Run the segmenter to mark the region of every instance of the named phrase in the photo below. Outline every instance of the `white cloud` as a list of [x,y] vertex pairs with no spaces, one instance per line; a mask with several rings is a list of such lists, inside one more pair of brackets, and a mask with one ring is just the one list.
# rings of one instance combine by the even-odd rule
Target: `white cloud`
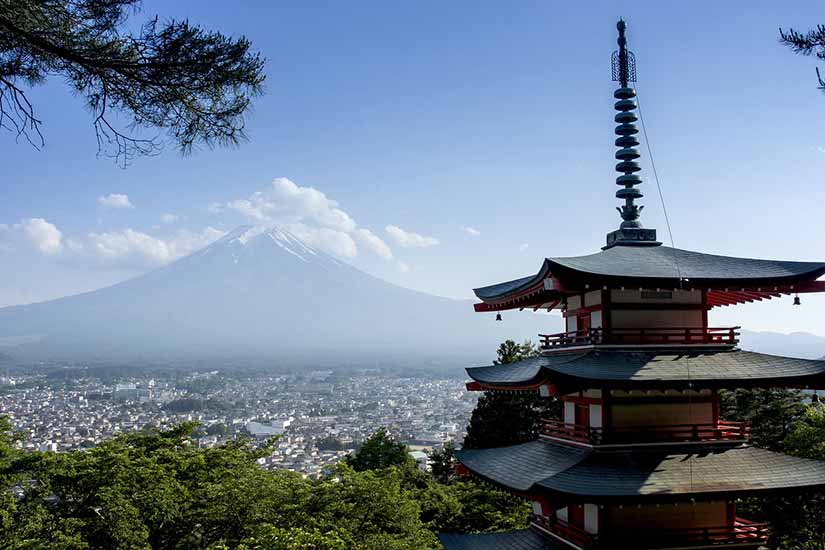
[[199,233],[186,230],[182,230],[167,238],[160,238],[129,228],[125,230],[100,233],[88,233],[87,244],[84,249],[97,258],[109,262],[136,267],[140,266],[151,267],[165,264],[198,250],[224,235],[223,231],[212,227],[208,227]]
[[309,221],[323,227],[349,233],[355,230],[356,224],[350,216],[338,207],[338,203],[328,198],[323,192],[311,187],[301,187],[286,178],[276,178],[269,189],[253,193],[248,199],[239,199],[227,203],[228,207],[237,211],[253,221],[268,223],[284,223]]
[[353,258],[357,256],[360,244],[383,259],[392,259],[392,252],[387,243],[368,229],[359,227],[355,220],[335,202],[318,189],[300,186],[286,178],[276,178],[266,190],[255,192],[247,198],[236,199],[226,203],[226,208],[239,213],[253,224],[283,227],[311,245],[328,252],[347,258]]
[[21,221],[18,226],[23,232],[26,237],[42,254],[49,255],[54,255],[58,253],[63,249],[62,232],[53,224],[42,218],[28,218]]
[[436,238],[424,236],[417,233],[407,231],[397,226],[391,225],[386,226],[385,230],[399,246],[406,248],[422,248],[440,244]]
[[216,214],[223,212],[224,208],[223,204],[219,202],[212,202],[207,206],[207,210],[209,213]]
[[410,266],[406,263],[402,261],[398,261],[398,266],[399,270],[403,273],[406,273],[410,271]]
[[469,235],[474,236],[478,236],[482,233],[480,231],[472,227],[468,226],[464,226],[460,229]]
[[331,229],[327,228],[323,228],[311,227],[300,223],[295,224],[289,224],[282,226],[310,246],[346,258],[356,258],[358,249],[356,242],[349,234]]
[[520,245],[519,244],[518,250],[521,252],[523,252],[527,250],[530,244],[524,243]]
[[131,209],[134,208],[127,194],[110,194],[108,195],[98,197],[97,201],[102,207],[114,209]]
[[392,259],[393,255],[391,250],[385,241],[366,228],[359,228],[354,233],[359,241],[374,252],[375,254],[384,259]]
[[162,222],[166,224],[171,224],[179,220],[180,218],[179,216],[169,213],[164,213],[161,217]]

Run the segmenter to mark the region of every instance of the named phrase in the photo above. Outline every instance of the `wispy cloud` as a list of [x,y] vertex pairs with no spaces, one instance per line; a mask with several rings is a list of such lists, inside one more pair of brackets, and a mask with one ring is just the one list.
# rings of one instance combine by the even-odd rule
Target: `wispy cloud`
[[114,209],[132,209],[134,207],[127,194],[110,194],[105,196],[100,196],[97,200],[98,204],[105,208]]
[[388,225],[385,229],[386,233],[400,246],[404,248],[424,248],[434,246],[439,244],[438,239],[413,232],[405,230],[395,225]]
[[477,229],[469,226],[464,226],[460,229],[467,234],[473,236],[478,236],[482,233]]
[[182,230],[165,237],[158,237],[130,228],[124,230],[99,233],[90,233],[86,236],[83,248],[86,254],[97,259],[120,266],[139,267],[152,267],[166,264],[201,249],[224,235],[224,231],[210,226],[201,231]]
[[518,248],[519,252],[523,252],[527,250],[530,244],[524,243],[520,245],[519,246]]

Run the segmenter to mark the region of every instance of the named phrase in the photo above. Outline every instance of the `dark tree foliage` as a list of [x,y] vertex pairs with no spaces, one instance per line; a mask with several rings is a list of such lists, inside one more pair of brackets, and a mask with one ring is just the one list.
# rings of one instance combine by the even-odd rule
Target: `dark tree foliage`
[[799,390],[777,389],[739,389],[733,392],[721,392],[720,414],[724,419],[732,421],[747,421],[752,423],[752,439],[754,444],[767,449],[781,451],[784,446],[784,440],[793,429],[805,412],[805,406],[802,400],[802,394]]
[[[806,32],[800,32],[790,28],[787,32],[780,28],[780,42],[785,45],[791,48],[794,52],[807,56],[814,54],[818,59],[825,60],[825,25],[817,25],[815,28]],[[816,69],[817,78],[819,85],[819,89],[825,91],[825,80],[824,82],[817,67]]]
[[406,445],[395,440],[384,428],[380,428],[365,441],[355,454],[347,457],[346,461],[356,471],[376,470],[392,466],[399,466],[411,461]]
[[51,77],[61,77],[74,93],[82,97],[91,112],[99,153],[111,156],[124,165],[136,155],[158,154],[162,143],[158,138],[142,139],[120,130],[111,114],[115,112],[128,119],[130,128],[165,129],[183,153],[189,153],[196,146],[234,145],[244,138],[244,116],[253,97],[262,92],[264,60],[243,36],[236,39],[177,20],[160,23],[156,17],[142,25],[137,32],[127,31],[127,18],[140,7],[140,0],[0,0],[0,125],[38,147],[44,144],[40,120],[27,93],[29,89]]
[[429,466],[432,477],[438,482],[442,484],[447,485],[451,483],[455,476],[454,469],[455,464],[454,455],[454,446],[452,441],[448,441],[440,450],[432,450],[429,454]]
[[340,465],[332,476],[314,480],[286,471],[268,471],[259,467],[255,459],[268,453],[270,448],[255,448],[244,438],[210,449],[197,448],[191,437],[192,424],[164,432],[150,431],[122,435],[86,451],[63,453],[20,453],[12,450],[8,424],[0,424],[0,469],[0,549],[75,550],[107,549],[118,550],[171,550],[194,549],[225,550],[342,550],[354,548],[369,550],[434,550],[439,547],[429,525],[422,522],[422,507],[416,498],[432,503],[429,513],[434,517],[449,517],[448,507],[455,499],[430,498],[431,489],[440,490],[435,482],[417,489],[407,483],[408,474],[398,467],[360,473]]
[[[463,443],[464,448],[484,448],[504,446],[532,440],[538,437],[541,418],[557,418],[560,414],[560,403],[554,399],[540,397],[538,393],[519,392],[515,393],[485,392],[478,402],[472,414]],[[539,350],[529,341],[519,345],[508,339],[498,348],[496,364],[506,364],[516,362],[537,355]]]
[[256,448],[243,438],[210,449],[198,448],[192,437],[193,423],[165,431],[146,430],[117,437],[87,450],[64,453],[25,453],[14,448],[15,439],[8,421],[0,416],[0,550],[191,550],[434,550],[439,547],[434,533],[451,531],[470,532],[524,527],[530,510],[526,503],[503,492],[460,480],[443,486],[409,460],[402,464],[357,472],[345,464],[337,466],[330,475],[316,480],[283,470],[268,471],[259,467],[255,460],[271,451],[268,447]]
[[319,450],[326,451],[333,451],[342,450],[347,447],[338,439],[331,435],[323,438],[318,439],[316,442],[316,446]]
[[[722,416],[731,420],[748,420],[754,423],[753,441],[756,445],[792,455],[810,459],[825,460],[825,410],[819,405],[805,405],[802,392],[793,390],[771,389],[741,390],[722,393]],[[825,546],[825,494],[817,491],[794,495],[776,495],[743,499],[736,504],[739,515],[753,520],[770,522],[772,530],[771,537],[772,548],[811,550],[822,550]]]

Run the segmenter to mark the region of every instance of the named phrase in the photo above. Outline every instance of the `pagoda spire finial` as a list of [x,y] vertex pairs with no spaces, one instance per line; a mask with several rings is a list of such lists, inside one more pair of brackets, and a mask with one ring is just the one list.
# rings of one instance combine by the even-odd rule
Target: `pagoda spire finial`
[[639,219],[643,206],[635,204],[635,200],[643,197],[642,192],[635,187],[643,182],[637,174],[641,169],[636,160],[640,155],[637,148],[639,142],[636,136],[638,129],[635,123],[638,119],[635,112],[637,107],[635,90],[629,86],[629,82],[636,82],[636,66],[634,54],[627,49],[627,41],[625,33],[628,24],[621,18],[617,24],[619,49],[612,54],[612,79],[620,84],[613,94],[616,99],[615,108],[618,112],[614,119],[617,124],[615,132],[618,137],[614,144],[620,148],[615,154],[615,158],[620,161],[616,166],[616,171],[621,174],[616,179],[616,184],[623,187],[616,192],[616,197],[626,202],[621,208],[617,207],[623,221],[619,229],[607,235],[607,248],[617,245],[658,245],[655,229],[644,229]]

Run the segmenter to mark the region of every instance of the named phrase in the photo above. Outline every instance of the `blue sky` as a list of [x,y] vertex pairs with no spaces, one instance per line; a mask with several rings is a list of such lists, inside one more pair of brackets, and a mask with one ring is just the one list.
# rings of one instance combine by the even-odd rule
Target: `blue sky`
[[[138,17],[186,17],[204,26],[247,37],[267,58],[267,94],[258,100],[248,124],[249,142],[236,149],[204,150],[182,158],[170,144],[160,157],[137,159],[127,170],[98,157],[89,114],[59,79],[33,90],[30,95],[43,122],[47,145],[41,152],[0,134],[4,170],[0,195],[0,305],[36,301],[100,287],[154,268],[255,217],[267,223],[298,223],[311,237],[357,266],[398,284],[446,296],[470,297],[470,288],[536,272],[543,257],[595,252],[619,220],[616,212],[610,56],[615,47],[617,17],[627,18],[629,42],[638,60],[639,92],[678,247],[728,255],[805,260],[824,259],[825,97],[815,86],[814,59],[797,56],[778,44],[778,27],[808,28],[825,21],[819,2],[639,2],[287,2],[147,1]],[[803,308],[791,308],[788,300],[720,312],[714,320],[765,330],[808,330],[825,336],[824,299],[806,296]],[[667,236],[646,151],[643,157],[644,224]]]

